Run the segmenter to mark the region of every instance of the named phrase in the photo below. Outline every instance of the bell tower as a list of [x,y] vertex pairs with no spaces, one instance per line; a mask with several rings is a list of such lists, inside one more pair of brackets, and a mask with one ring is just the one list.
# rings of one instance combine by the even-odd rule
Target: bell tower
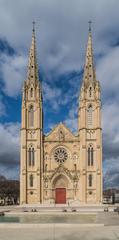
[[38,68],[36,54],[35,26],[35,22],[33,22],[32,37],[31,47],[30,49],[28,65],[27,79],[25,81],[23,86],[22,97],[22,105],[21,136],[21,141],[20,172],[20,204],[35,203],[42,202],[43,194],[42,174],[43,172],[43,117],[42,100],[42,96],[41,85],[39,79]]
[[86,54],[84,70],[82,86],[81,85],[80,100],[79,98],[80,103],[78,119],[78,127],[80,142],[80,150],[81,172],[81,187],[82,185],[81,194],[81,201],[87,203],[101,203],[102,199],[102,139],[101,116],[101,110],[100,87],[100,83],[96,79],[96,74],[94,64],[93,56],[92,39],[91,26],[91,22],[89,22],[89,27],[88,40]]

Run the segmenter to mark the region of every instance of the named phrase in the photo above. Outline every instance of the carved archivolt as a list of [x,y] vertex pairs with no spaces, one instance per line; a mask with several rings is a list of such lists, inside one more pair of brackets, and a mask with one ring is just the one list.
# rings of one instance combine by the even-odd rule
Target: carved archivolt
[[57,167],[51,176],[50,175],[50,180],[52,180],[54,176],[58,174],[62,174],[62,173],[67,176],[68,176],[71,181],[73,178],[73,177],[69,170],[62,165],[61,164],[58,168]]
[[67,177],[63,174],[60,174],[54,178],[52,183],[52,187],[55,188],[59,187],[62,188],[60,187],[67,188],[68,188],[69,184],[69,181]]

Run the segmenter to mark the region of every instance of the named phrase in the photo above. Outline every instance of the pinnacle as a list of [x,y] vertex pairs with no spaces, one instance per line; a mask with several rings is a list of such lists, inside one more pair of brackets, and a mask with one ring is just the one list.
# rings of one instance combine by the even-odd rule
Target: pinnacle
[[95,76],[95,71],[93,57],[92,39],[91,26],[91,21],[89,21],[89,27],[88,40],[86,54],[85,62],[84,73],[83,80],[86,86],[90,84],[90,83],[94,83],[96,79]]
[[38,68],[37,64],[36,51],[36,47],[35,32],[35,22],[33,21],[32,35],[32,39],[31,44],[29,56],[28,69],[28,81],[34,83],[37,81],[38,81],[39,77],[38,79]]

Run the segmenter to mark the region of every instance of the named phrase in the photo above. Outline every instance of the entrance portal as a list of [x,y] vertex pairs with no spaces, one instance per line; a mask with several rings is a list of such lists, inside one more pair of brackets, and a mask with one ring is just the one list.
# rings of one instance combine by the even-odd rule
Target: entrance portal
[[55,191],[55,203],[58,204],[65,204],[66,202],[66,188],[56,188]]

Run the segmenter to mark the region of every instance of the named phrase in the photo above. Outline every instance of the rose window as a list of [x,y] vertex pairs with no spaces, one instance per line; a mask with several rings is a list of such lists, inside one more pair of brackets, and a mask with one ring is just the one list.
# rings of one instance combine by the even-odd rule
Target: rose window
[[54,159],[59,163],[63,163],[67,160],[68,156],[67,151],[63,148],[57,148],[55,151],[54,155]]

